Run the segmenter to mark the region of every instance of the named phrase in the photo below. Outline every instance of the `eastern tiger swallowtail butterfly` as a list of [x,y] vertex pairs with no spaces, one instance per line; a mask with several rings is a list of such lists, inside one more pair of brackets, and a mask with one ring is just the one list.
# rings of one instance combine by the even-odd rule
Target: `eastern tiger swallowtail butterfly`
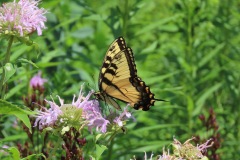
[[118,109],[122,109],[120,107],[114,99],[114,98],[119,100],[130,104],[135,110],[141,109],[145,111],[149,110],[151,106],[153,106],[155,101],[165,101],[160,99],[155,99],[153,93],[151,93],[150,89],[140,77],[137,76],[137,71],[132,50],[131,48],[127,47],[125,41],[123,37],[119,37],[111,44],[108,50],[104,59],[103,64],[100,71],[98,83],[100,91],[94,94],[96,98],[102,100]]

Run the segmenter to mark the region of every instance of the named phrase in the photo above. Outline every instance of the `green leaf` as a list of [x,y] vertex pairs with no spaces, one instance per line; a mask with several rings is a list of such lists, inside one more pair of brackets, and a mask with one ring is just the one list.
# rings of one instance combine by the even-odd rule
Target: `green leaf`
[[199,63],[198,62],[199,67],[201,67],[213,59],[213,57],[219,53],[220,55],[220,51],[225,45],[225,43],[223,43],[217,46],[216,47],[215,49],[210,52],[210,53],[205,56],[203,56],[203,57]]
[[41,52],[40,51],[39,45],[38,44],[34,42],[33,44],[34,48],[37,53],[37,58],[38,58]]
[[[44,64],[51,61],[52,59],[60,56],[64,55],[63,51],[62,53],[60,49],[56,49],[54,50],[47,53],[49,54],[47,54],[41,58],[40,62],[38,63],[43,63]],[[50,62],[53,63],[57,63],[59,65],[60,62]]]
[[14,160],[19,160],[20,158],[20,153],[17,148],[13,147],[9,147],[11,148],[8,148],[8,150],[11,155],[13,159]]
[[35,63],[30,60],[24,59],[25,58],[21,58],[17,60],[24,63],[28,63],[32,65],[37,68],[39,68]]
[[18,141],[19,139],[24,140],[28,139],[27,134],[24,132],[20,133],[19,133],[15,135],[9,135],[5,137],[0,139],[0,146],[1,144],[1,143],[5,142],[9,142]]
[[68,126],[64,127],[63,127],[61,131],[61,135],[63,135],[70,130],[70,127]]
[[[156,83],[158,83],[169,78],[170,77],[171,77],[179,73],[179,71],[176,71],[172,72],[165,74],[154,76],[151,75],[151,78],[150,76],[147,82],[149,85]],[[142,73],[144,73],[143,71]]]
[[96,160],[100,159],[100,158],[102,154],[107,148],[106,146],[102,145],[100,145],[96,144]]
[[19,84],[15,86],[15,87],[8,91],[9,92],[5,95],[6,97],[6,99],[11,99],[9,98],[15,95],[21,91],[22,89],[26,87],[26,84],[22,83],[19,83]]
[[[187,96],[187,110],[188,110],[188,113],[192,113],[194,107],[194,103],[193,100],[191,96]],[[190,116],[190,115],[189,115]],[[190,118],[191,118],[191,117]]]
[[5,75],[4,83],[6,83],[8,80],[9,79],[13,76],[16,71],[16,69],[14,67],[11,63],[6,63],[4,67]]
[[201,160],[209,160],[208,157],[205,156],[200,159]]
[[142,27],[138,32],[137,31],[135,35],[140,35],[147,32],[147,33],[150,32],[155,29],[159,29],[160,28],[161,30],[161,27],[172,21],[177,19],[181,17],[183,15],[179,14],[175,14],[174,16],[170,17],[168,17],[164,19],[159,20],[154,23],[149,23],[151,24],[144,26],[146,27]]
[[154,51],[154,49],[155,51],[158,43],[159,42],[154,42],[146,48],[143,49],[141,53],[150,53]]
[[39,154],[33,154],[21,159],[22,160],[32,160],[41,159],[43,156],[45,160],[46,159],[45,155],[41,153]]
[[16,115],[14,116],[18,117],[29,129],[31,133],[31,125],[29,120],[28,115],[32,115],[36,113],[35,112],[28,110],[30,111],[24,110],[22,109],[17,106],[10,103],[4,100],[0,99],[0,114]]
[[147,144],[141,147],[136,148],[132,150],[132,152],[136,152],[143,153],[143,151],[150,152],[153,150],[156,150],[156,148],[159,148],[160,144],[163,144],[163,146],[166,145],[166,146],[170,144],[171,142],[172,141],[168,141],[164,143],[164,141],[162,142],[158,142],[158,144]]
[[97,142],[100,138],[101,136],[102,138],[103,134],[97,134],[95,142]]
[[222,83],[218,83],[216,84],[211,87],[206,89],[206,90],[200,97],[196,102],[196,106],[195,110],[194,110],[192,115],[195,116],[199,114],[202,109],[202,107],[204,104],[206,100],[206,99],[210,98],[213,93],[214,92],[219,89],[222,85]]

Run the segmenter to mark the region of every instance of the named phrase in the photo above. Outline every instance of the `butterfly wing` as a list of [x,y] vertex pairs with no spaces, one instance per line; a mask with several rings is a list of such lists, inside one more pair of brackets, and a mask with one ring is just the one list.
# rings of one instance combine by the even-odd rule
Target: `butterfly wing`
[[[100,92],[97,93],[98,97],[103,100],[108,99],[109,101],[109,96],[130,104],[134,109],[141,109],[145,111],[149,110],[150,106],[154,105],[154,101],[159,100],[154,98],[154,94],[150,92],[150,89],[145,84],[137,75],[137,71],[132,50],[131,48],[127,47],[124,38],[120,37],[114,41],[110,46],[105,57],[100,73],[99,78],[99,86]],[[119,105],[117,103],[112,105],[119,110]]]

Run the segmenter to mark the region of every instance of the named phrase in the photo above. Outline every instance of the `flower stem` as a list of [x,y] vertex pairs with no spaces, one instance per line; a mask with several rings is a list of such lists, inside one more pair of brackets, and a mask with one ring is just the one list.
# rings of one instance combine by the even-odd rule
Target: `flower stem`
[[129,13],[128,0],[125,0],[124,3],[124,9],[123,13],[124,11],[123,20],[123,36],[126,37],[127,35],[127,29],[128,31],[127,27],[128,27]]
[[14,36],[11,36],[8,42],[7,52],[6,53],[5,60],[3,61],[2,70],[2,76],[0,82],[0,94],[2,99],[3,99],[5,92],[5,87],[3,83],[4,83],[4,81],[6,74],[4,68],[5,64],[9,62],[10,60],[10,52],[12,44],[13,44]]

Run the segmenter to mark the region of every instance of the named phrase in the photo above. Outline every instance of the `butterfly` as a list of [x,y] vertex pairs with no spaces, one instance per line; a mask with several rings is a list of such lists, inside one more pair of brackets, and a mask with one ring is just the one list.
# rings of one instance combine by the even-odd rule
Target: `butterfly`
[[112,43],[107,51],[106,55],[104,59],[103,64],[100,71],[98,83],[100,91],[94,93],[96,99],[102,100],[119,110],[121,109],[115,99],[128,103],[136,110],[141,109],[145,111],[149,110],[151,106],[153,106],[155,101],[165,101],[163,100],[154,98],[154,94],[150,90],[150,89],[141,78],[137,76],[137,71],[135,62],[132,50],[129,46],[128,48],[123,37],[119,37],[114,41]]

